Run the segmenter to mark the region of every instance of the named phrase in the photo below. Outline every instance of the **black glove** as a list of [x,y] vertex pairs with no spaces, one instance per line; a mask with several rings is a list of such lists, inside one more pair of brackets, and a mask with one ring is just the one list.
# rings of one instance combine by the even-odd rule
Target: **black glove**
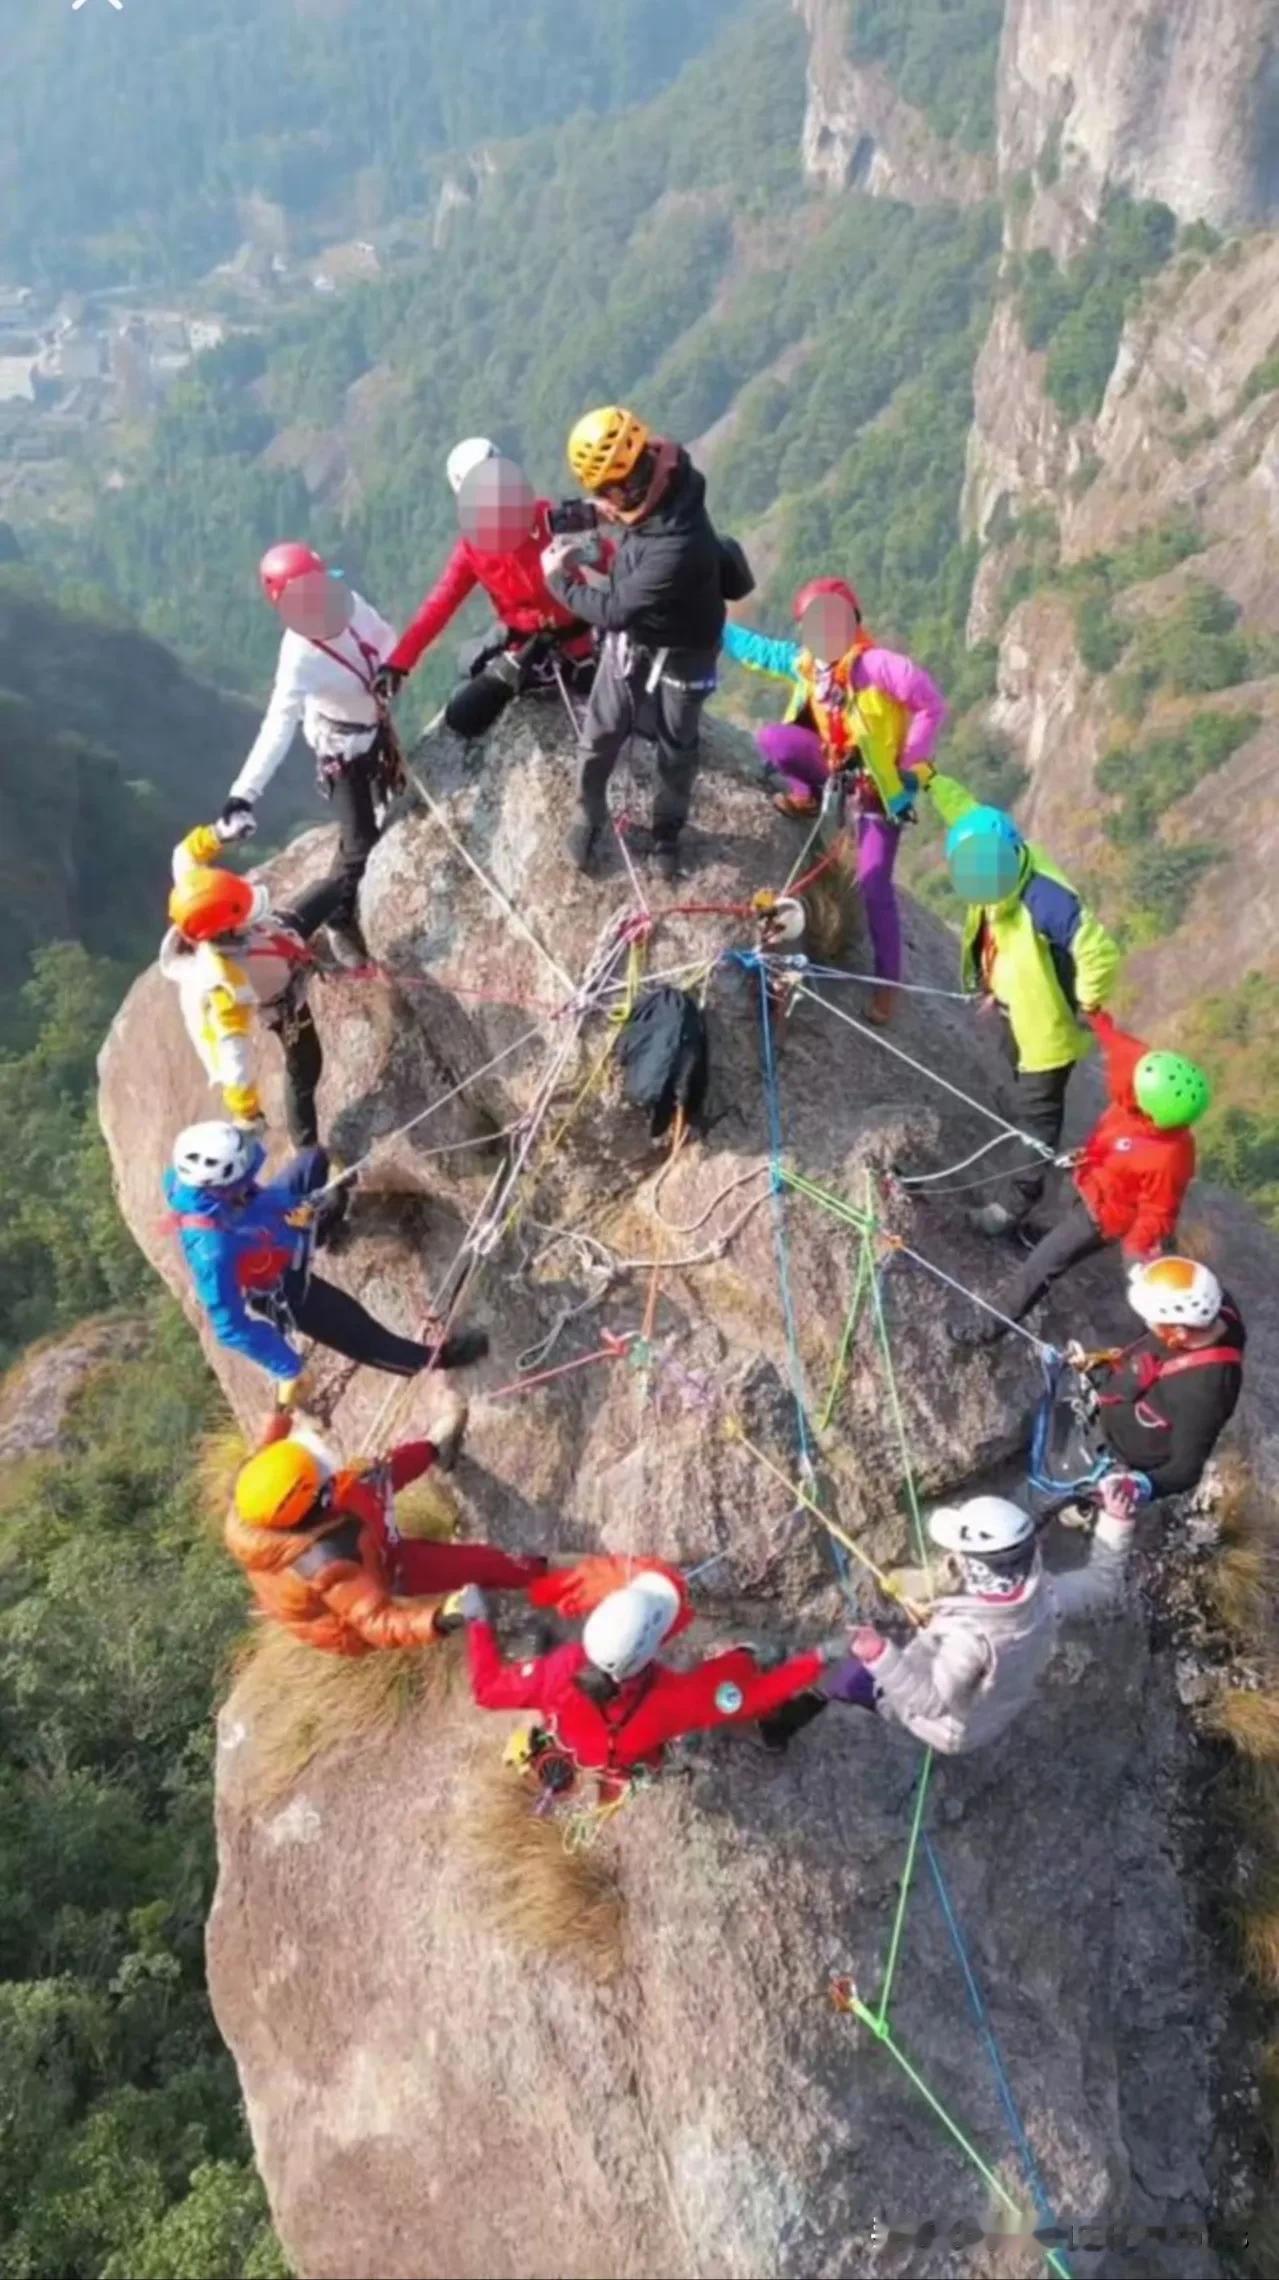
[[232,795],[226,802],[217,822],[218,835],[227,842],[248,838],[256,832],[257,825],[253,802]]
[[408,676],[405,670],[389,664],[384,664],[378,667],[373,677],[372,688],[375,698],[384,702],[389,702],[395,698]]

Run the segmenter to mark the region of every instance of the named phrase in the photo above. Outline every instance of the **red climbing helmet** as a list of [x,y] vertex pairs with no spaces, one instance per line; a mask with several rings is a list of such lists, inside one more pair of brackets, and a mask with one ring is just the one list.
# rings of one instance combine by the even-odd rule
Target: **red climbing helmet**
[[793,614],[797,621],[802,619],[809,606],[824,595],[842,598],[851,604],[860,626],[862,615],[860,602],[855,588],[844,579],[833,577],[822,577],[810,581],[800,588],[794,597]]
[[299,577],[316,574],[325,575],[328,567],[323,558],[312,548],[300,542],[282,542],[273,546],[263,555],[259,567],[259,578],[267,600],[277,607],[287,587]]

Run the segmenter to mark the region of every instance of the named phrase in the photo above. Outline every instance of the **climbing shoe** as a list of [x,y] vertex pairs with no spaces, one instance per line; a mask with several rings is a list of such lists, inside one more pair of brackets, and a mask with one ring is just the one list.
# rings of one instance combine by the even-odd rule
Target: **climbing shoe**
[[654,839],[652,850],[653,865],[658,877],[665,883],[674,884],[680,876],[678,842],[674,839]]
[[467,1400],[450,1388],[446,1391],[436,1416],[430,1425],[429,1436],[436,1451],[437,1468],[446,1473],[453,1471],[462,1446],[469,1413]]
[[865,1010],[866,1020],[875,1027],[886,1027],[894,1016],[896,992],[890,987],[883,986],[871,992]]
[[330,920],[327,927],[329,947],[337,964],[347,970],[357,969],[369,963],[369,950],[358,921],[353,915],[341,921]]
[[970,1210],[965,1215],[966,1223],[972,1231],[992,1238],[1012,1235],[1018,1224],[1018,1215],[1000,1202],[993,1200]]
[[946,1322],[946,1334],[952,1345],[960,1352],[976,1352],[995,1347],[1005,1334],[1005,1326],[993,1316],[983,1314],[969,1318],[952,1318]]
[[800,794],[775,794],[773,801],[774,808],[782,815],[799,819],[813,819],[820,815],[821,809],[820,799],[814,794],[801,795]]
[[587,817],[578,817],[570,828],[565,841],[565,855],[579,872],[590,873],[597,855],[603,834],[603,826]]
[[826,1697],[815,1691],[806,1691],[795,1696],[758,1721],[758,1733],[765,1747],[779,1755],[786,1750],[794,1736],[817,1718],[827,1707]]
[[434,1360],[433,1368],[444,1371],[467,1367],[482,1360],[490,1350],[489,1333],[476,1329],[459,1332],[445,1339]]
[[436,1610],[433,1621],[433,1629],[438,1637],[448,1637],[465,1628],[466,1620],[461,1607],[462,1594],[460,1590],[449,1595]]

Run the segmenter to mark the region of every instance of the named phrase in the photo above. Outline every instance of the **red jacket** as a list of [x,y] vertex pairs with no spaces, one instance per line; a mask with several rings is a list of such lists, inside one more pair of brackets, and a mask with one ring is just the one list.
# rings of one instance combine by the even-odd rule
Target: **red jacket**
[[[428,593],[385,662],[398,671],[409,673],[478,585],[486,592],[501,623],[514,632],[528,636],[550,627],[571,627],[581,622],[551,594],[541,571],[541,553],[550,540],[549,501],[536,502],[534,531],[513,550],[503,553],[485,552],[460,536],[438,581]],[[583,627],[583,644],[590,639]]]
[[[581,1643],[570,1643],[543,1656],[516,1663],[504,1663],[492,1626],[478,1621],[467,1626],[473,1696],[483,1708],[535,1710],[584,1768],[619,1772],[641,1765],[659,1767],[666,1744],[685,1733],[758,1719],[817,1682],[824,1665],[817,1651],[797,1655],[772,1670],[762,1672],[748,1648],[737,1647],[683,1672],[657,1662],[623,1685],[616,1698],[603,1709],[589,1700],[573,1682],[588,1661]],[[716,1695],[730,1688],[727,1703]]]
[[1182,1201],[1196,1167],[1195,1143],[1189,1129],[1161,1131],[1138,1109],[1131,1084],[1137,1064],[1149,1047],[1118,1028],[1107,1014],[1098,1014],[1091,1022],[1103,1052],[1110,1104],[1085,1143],[1075,1170],[1076,1185],[1104,1237],[1122,1240],[1125,1251],[1135,1257],[1147,1257],[1174,1237]]

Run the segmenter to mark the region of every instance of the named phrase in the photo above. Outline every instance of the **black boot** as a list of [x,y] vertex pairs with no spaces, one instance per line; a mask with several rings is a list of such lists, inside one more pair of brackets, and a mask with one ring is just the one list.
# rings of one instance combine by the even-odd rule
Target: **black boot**
[[664,883],[673,884],[680,878],[678,838],[669,837],[659,838],[655,837],[652,850],[654,866],[658,876]]
[[348,970],[357,969],[369,963],[369,950],[357,918],[353,913],[344,919],[330,919],[327,930],[330,947],[338,965]]
[[984,1313],[970,1317],[948,1319],[945,1326],[948,1339],[961,1352],[976,1352],[994,1348],[1007,1333],[1007,1326],[991,1314]]
[[565,853],[578,872],[590,873],[602,839],[603,825],[585,816],[579,816],[570,828],[565,841]]
[[487,1332],[477,1329],[459,1332],[445,1339],[439,1349],[432,1366],[440,1371],[467,1367],[485,1358],[490,1350],[490,1340]]
[[766,1747],[777,1753],[784,1753],[792,1739],[822,1713],[828,1706],[827,1697],[815,1691],[806,1691],[795,1696],[758,1722],[758,1732]]

